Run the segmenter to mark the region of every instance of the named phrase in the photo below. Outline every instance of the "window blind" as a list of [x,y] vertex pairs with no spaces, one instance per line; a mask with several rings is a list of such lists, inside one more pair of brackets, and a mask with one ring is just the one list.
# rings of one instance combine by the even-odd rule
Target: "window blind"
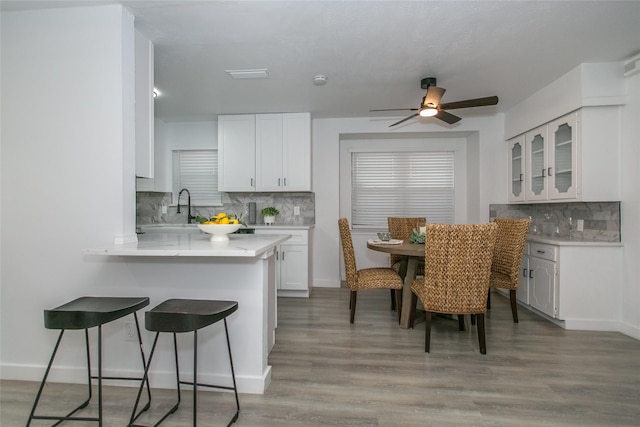
[[354,227],[387,227],[387,216],[405,217],[426,217],[428,222],[453,223],[455,202],[454,191],[454,151],[429,151],[427,152],[354,152],[351,156],[351,193],[352,223]]
[[217,150],[179,150],[174,152],[174,200],[177,201],[179,191],[183,188],[187,188],[191,196],[191,205],[196,206],[221,205],[221,194],[218,190],[218,154]]

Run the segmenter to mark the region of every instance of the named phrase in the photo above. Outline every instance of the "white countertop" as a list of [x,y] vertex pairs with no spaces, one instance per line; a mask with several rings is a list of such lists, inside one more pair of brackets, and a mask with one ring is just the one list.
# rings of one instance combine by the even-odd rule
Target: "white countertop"
[[302,225],[290,224],[276,224],[272,225],[256,224],[247,224],[247,228],[262,229],[284,229],[282,230],[291,229],[298,229],[298,230],[302,229],[306,230],[314,228],[316,226],[313,224]]
[[527,235],[527,241],[532,242],[539,243],[543,243],[561,246],[591,246],[614,247],[619,247],[623,246],[623,242],[615,242],[599,241],[579,239],[570,239],[567,237],[558,237],[538,235]]
[[151,233],[138,235],[138,242],[134,243],[98,248],[83,249],[82,253],[86,255],[129,256],[208,257],[258,257],[266,253],[279,244],[289,239],[290,235],[283,233],[282,235],[230,234],[228,242],[210,242],[210,235],[201,233],[177,233]]
[[[199,231],[196,224],[145,224],[139,226],[139,229],[144,232],[159,232],[163,231],[172,232],[191,232],[198,233]],[[277,224],[268,226],[263,224],[247,224],[246,228],[253,229],[291,230],[289,229],[298,230],[308,230],[314,228],[315,224],[308,224],[304,225],[298,224]]]

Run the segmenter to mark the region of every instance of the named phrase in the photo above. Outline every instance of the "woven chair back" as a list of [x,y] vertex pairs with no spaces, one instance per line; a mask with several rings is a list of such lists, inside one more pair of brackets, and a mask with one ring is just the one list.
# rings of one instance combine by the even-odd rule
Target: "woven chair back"
[[[398,239],[406,241],[410,238],[412,231],[416,228],[418,223],[426,223],[426,218],[422,217],[388,217],[388,230],[394,239]],[[400,262],[402,257],[398,255],[390,254],[390,265],[394,265],[395,263]]]
[[423,300],[424,310],[441,313],[466,314],[485,313],[490,272],[498,226],[494,223],[482,224],[455,225],[441,224],[427,224],[425,250],[425,265],[424,294],[427,297]]
[[348,220],[345,218],[340,218],[338,221],[344,260],[347,283],[350,289],[353,289],[357,280],[357,272],[355,256]]
[[518,284],[519,274],[528,232],[531,220],[527,219],[496,218],[494,221],[498,227],[497,235],[491,270],[509,277],[512,289],[516,289]]

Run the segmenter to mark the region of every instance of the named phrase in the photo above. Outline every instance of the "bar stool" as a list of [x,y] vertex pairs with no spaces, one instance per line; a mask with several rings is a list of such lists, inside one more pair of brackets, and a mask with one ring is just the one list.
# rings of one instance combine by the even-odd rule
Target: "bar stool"
[[[59,329],[60,333],[39,389],[27,423],[28,427],[33,419],[42,420],[59,420],[54,426],[64,421],[81,421],[96,422],[102,427],[103,414],[102,401],[102,380],[143,380],[142,387],[146,383],[149,403],[135,416],[137,417],[149,408],[151,399],[149,384],[144,378],[112,377],[102,375],[102,325],[130,314],[134,317],[135,321],[143,368],[146,372],[146,365],[138,319],[136,312],[149,304],[149,297],[82,297],[50,310],[44,310],[44,323],[46,329]],[[40,399],[48,376],[64,334],[65,330],[79,330],[84,328],[87,357],[88,387],[88,399],[65,416],[45,415],[34,415]],[[88,417],[72,416],[78,411],[88,405],[92,397],[92,379],[98,379],[98,417]],[[88,329],[98,326],[98,376],[92,376],[91,371],[89,334]]]
[[[193,385],[193,409],[192,414],[194,427],[196,426],[197,416],[197,386],[229,390],[233,390],[235,394],[236,406],[236,411],[227,426],[231,425],[238,419],[240,408],[226,318],[238,309],[238,303],[234,301],[172,299],[165,301],[149,311],[145,312],[145,328],[156,333],[144,374],[132,413],[129,426],[134,427],[135,416],[144,384],[148,379],[148,373],[160,333],[165,332],[172,333],[175,359],[177,392],[177,402],[153,427],[157,426],[178,409],[181,399],[180,384]],[[197,383],[197,356],[198,330],[215,323],[223,319],[233,383],[233,387],[227,386]],[[194,332],[193,347],[193,381],[189,382],[180,380],[177,344],[177,333]]]

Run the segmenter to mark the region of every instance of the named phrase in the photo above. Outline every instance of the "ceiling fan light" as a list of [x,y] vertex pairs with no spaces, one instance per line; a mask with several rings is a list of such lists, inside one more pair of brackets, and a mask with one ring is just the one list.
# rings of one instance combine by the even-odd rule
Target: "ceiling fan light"
[[422,117],[432,117],[438,114],[438,110],[435,108],[424,108],[419,111],[419,115]]

